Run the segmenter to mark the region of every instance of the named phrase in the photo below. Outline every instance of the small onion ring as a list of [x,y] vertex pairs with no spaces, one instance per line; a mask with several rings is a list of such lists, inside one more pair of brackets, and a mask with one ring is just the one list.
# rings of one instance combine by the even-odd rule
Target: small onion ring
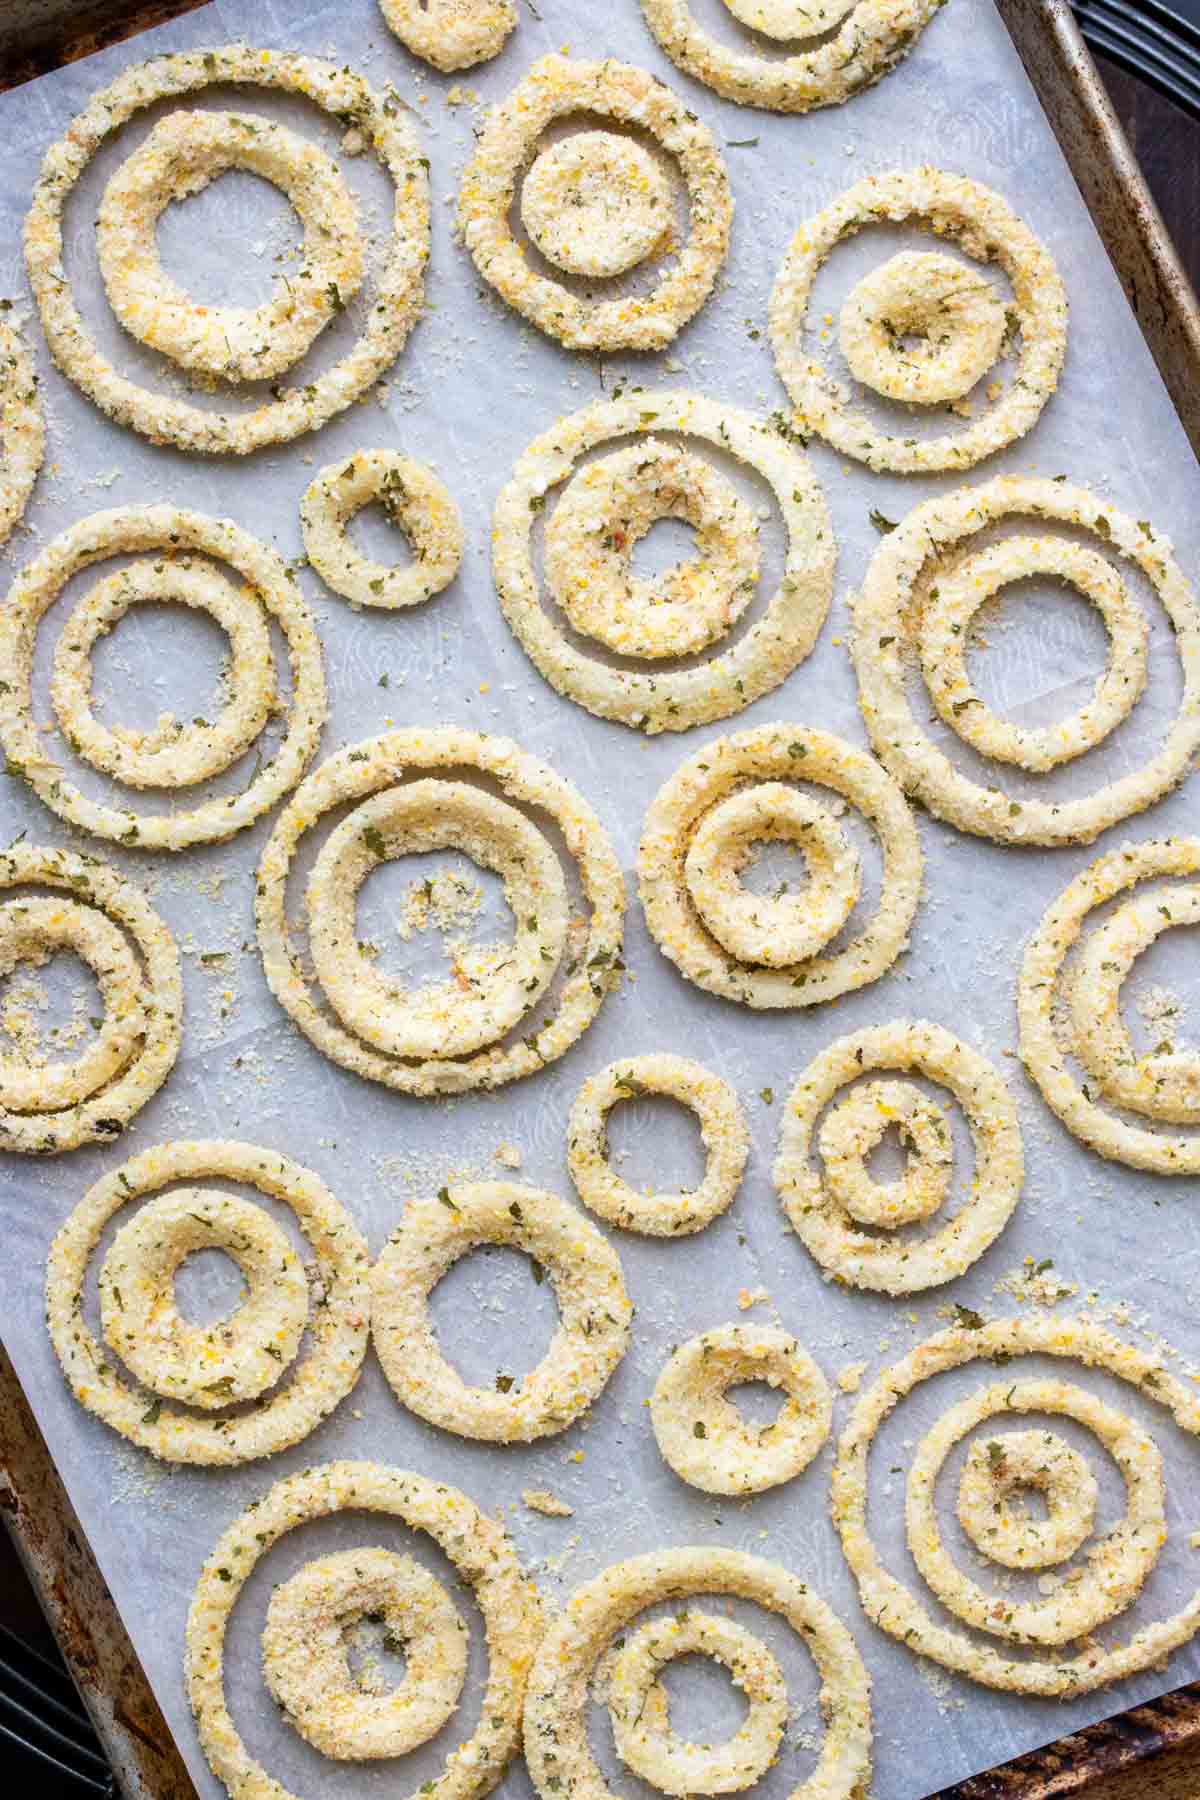
[[[809,654],[823,625],[831,597],[835,547],[829,512],[808,460],[765,421],[691,393],[667,391],[596,403],[560,421],[525,450],[496,503],[493,525],[493,572],[502,610],[518,641],[550,686],[593,713],[646,731],[681,730],[734,714],[779,685]],[[646,672],[614,668],[576,649],[540,602],[532,545],[533,523],[550,490],[567,479],[579,458],[610,439],[658,430],[698,438],[750,465],[771,487],[789,538],[783,580],[762,615],[730,650],[706,663],[680,670]]]
[[[317,1750],[336,1760],[371,1760],[401,1756],[432,1738],[452,1716],[461,1694],[467,1669],[468,1637],[465,1625],[442,1584],[413,1558],[378,1548],[360,1548],[327,1555],[307,1563],[272,1592],[262,1637],[263,1673],[270,1691],[290,1724]],[[382,1619],[390,1642],[402,1643],[406,1663],[403,1680],[385,1694],[365,1692],[351,1673],[343,1636],[345,1628],[366,1617]]]
[[[860,860],[835,817],[809,795],[778,782],[763,782],[728,795],[702,818],[691,840],[683,867],[689,898],[706,930],[735,961],[782,968],[816,955],[843,929],[861,895]],[[753,845],[764,840],[789,842],[801,848],[810,878],[798,895],[767,897],[744,887],[739,877],[752,859]]]
[[[585,1411],[602,1390],[626,1350],[632,1313],[618,1256],[598,1230],[577,1211],[552,1194],[513,1181],[451,1185],[435,1200],[411,1202],[371,1273],[372,1338],[386,1377],[400,1401],[419,1416],[456,1435],[488,1442],[526,1442],[560,1433]],[[535,1259],[549,1274],[562,1315],[548,1351],[534,1369],[505,1389],[473,1387],[464,1382],[439,1349],[428,1311],[428,1295],[458,1258],[482,1244],[510,1244]]]
[[[311,951],[315,975],[340,1022],[378,1049],[395,1057],[444,1058],[474,1054],[513,1027],[545,992],[565,950],[568,935],[567,896],[558,857],[542,832],[515,808],[466,783],[428,779],[381,791],[351,811],[324,843],[310,877],[307,902]],[[466,993],[455,980],[410,994],[378,971],[358,943],[354,902],[363,878],[385,858],[453,847],[504,878],[506,900],[516,922],[515,941],[472,959]]]
[[495,57],[518,22],[516,0],[380,0],[381,11],[389,29],[410,51],[444,73],[478,65]]
[[[794,1478],[812,1461],[827,1439],[832,1419],[832,1399],[825,1377],[800,1343],[788,1334],[773,1327],[738,1324],[709,1329],[676,1349],[658,1377],[650,1403],[654,1434],[663,1457],[682,1480],[708,1493],[742,1495],[758,1493]],[[747,1422],[725,1395],[730,1385],[759,1381],[783,1390],[786,1397],[773,1423],[761,1429]]]
[[[681,656],[698,652],[720,638],[744,612],[757,586],[760,564],[757,521],[729,479],[705,459],[668,441],[640,438],[632,444],[578,468],[546,523],[545,575],[548,593],[575,629],[621,655],[648,658]],[[632,551],[654,523],[668,518],[684,519],[694,527],[700,557],[648,580],[632,573]]]
[[[77,755],[122,783],[141,788],[179,788],[194,785],[224,771],[251,746],[268,722],[277,694],[269,626],[252,590],[235,588],[211,563],[142,558],[99,580],[75,607],[55,646],[50,691],[59,727]],[[232,649],[227,680],[230,696],[216,721],[185,724],[166,713],[149,732],[102,725],[93,711],[91,658],[97,639],[113,629],[131,606],[173,602],[206,613],[225,631]]]
[[[1017,1205],[1023,1180],[1023,1150],[1015,1103],[1001,1076],[985,1058],[947,1030],[925,1021],[901,1022],[854,1032],[831,1043],[803,1072],[786,1101],[773,1177],[785,1212],[806,1247],[827,1274],[855,1287],[894,1294],[919,1292],[960,1276],[999,1235]],[[964,1110],[975,1146],[976,1165],[969,1198],[939,1232],[923,1240],[879,1238],[861,1230],[810,1162],[813,1135],[822,1109],[839,1089],[862,1074],[878,1068],[917,1072],[948,1087]]]
[[[613,60],[592,63],[550,54],[536,62],[512,93],[489,112],[460,188],[458,218],[461,235],[480,273],[510,306],[569,349],[658,351],[670,343],[708,298],[727,253],[733,205],[726,171],[713,135],[669,88],[648,72]],[[678,260],[645,296],[589,299],[532,268],[508,220],[522,168],[541,134],[557,119],[584,111],[649,133],[678,167],[689,195],[690,235]]]
[[[1055,1029],[1054,1010],[1064,963],[1079,938],[1087,914],[1144,880],[1200,875],[1200,839],[1187,837],[1126,844],[1096,859],[1072,881],[1046,912],[1025,950],[1018,987],[1019,1048],[1024,1068],[1052,1109],[1072,1134],[1102,1155],[1135,1168],[1163,1174],[1195,1175],[1200,1173],[1200,1137],[1159,1135],[1106,1113],[1069,1068]],[[1147,1112],[1145,1099],[1131,1087],[1124,1089],[1125,1105],[1138,1098],[1137,1111]],[[1116,995],[1106,986],[1094,999],[1101,1008],[1112,1004]],[[1164,889],[1168,898],[1178,890]]]
[[944,0],[858,0],[852,11],[840,0],[804,24],[806,8],[795,6],[802,19],[793,30],[786,12],[772,0],[766,26],[758,23],[764,0],[725,0],[730,10],[741,22],[770,36],[814,36],[842,20],[836,34],[817,47],[778,59],[730,48],[706,32],[693,15],[691,0],[641,0],[643,17],[660,46],[680,69],[732,102],[782,113],[797,113],[841,103],[876,83],[901,61]]
[[1200,1058],[1193,1052],[1162,1052],[1138,1058],[1120,1015],[1120,987],[1135,960],[1168,928],[1200,925],[1200,886],[1172,888],[1165,899],[1161,892],[1144,893],[1128,901],[1092,933],[1083,949],[1070,995],[1074,1047],[1081,1061],[1111,1101],[1155,1120],[1189,1124],[1200,1124]]
[[[873,468],[899,473],[968,468],[1023,435],[1032,427],[1057,385],[1065,353],[1067,304],[1064,287],[1049,253],[1000,196],[979,183],[929,167],[871,176],[853,186],[800,228],[787,251],[770,300],[770,334],[778,372],[796,410],[796,428],[822,437],[841,453]],[[880,430],[854,405],[844,386],[804,350],[803,337],[811,288],[820,267],[838,243],[868,224],[904,223],[916,215],[928,221],[935,234],[955,238],[973,258],[998,262],[1013,286],[1013,311],[1022,336],[1018,372],[999,401],[963,431],[927,438]]]
[[[307,606],[277,553],[234,524],[169,505],[118,508],[81,520],[47,544],[14,581],[0,619],[0,668],[7,686],[0,693],[0,736],[10,773],[19,773],[39,799],[66,822],[132,848],[173,850],[224,841],[255,821],[295,785],[316,750],[327,709],[320,640]],[[293,686],[286,733],[273,758],[239,794],[212,798],[183,813],[140,816],[90,798],[60,775],[58,765],[47,757],[33,714],[32,676],[38,625],[75,573],[91,564],[122,553],[156,549],[172,555],[194,551],[231,565],[241,576],[264,611],[280,626],[286,639]],[[74,728],[73,712],[62,722],[67,732]]]
[[[1114,566],[1105,557],[1070,539],[1052,537],[1007,537],[963,559],[942,576],[922,611],[919,639],[921,669],[940,717],[982,756],[1002,760],[1032,772],[1044,772],[1080,756],[1099,743],[1131,713],[1146,685],[1148,624]],[[1088,704],[1079,712],[1046,728],[1029,729],[999,718],[977,696],[966,669],[967,631],[977,611],[1008,583],[1033,575],[1052,576],[1068,584],[1099,610],[1111,641],[1109,660]]]
[[[315,1174],[277,1152],[225,1140],[179,1141],[148,1150],[93,1184],[51,1243],[46,1276],[47,1326],[68,1384],[78,1402],[130,1441],[167,1462],[229,1467],[283,1450],[307,1436],[355,1386],[367,1347],[369,1302],[367,1246],[350,1217]],[[201,1418],[156,1399],[152,1404],[118,1372],[84,1320],[82,1306],[88,1263],[109,1220],[126,1205],[171,1184],[208,1176],[241,1182],[290,1206],[314,1252],[325,1299],[309,1320],[310,1349],[290,1370],[290,1381],[252,1411],[223,1418]]]
[[[903,950],[921,893],[922,855],[914,821],[900,788],[872,757],[834,735],[784,723],[762,726],[712,741],[683,764],[658,792],[646,815],[638,857],[639,887],[647,925],[663,952],[699,987],[758,1009],[801,1007],[818,1004],[873,982],[887,970]],[[728,958],[695,915],[688,890],[685,859],[696,828],[715,806],[749,782],[813,782],[846,797],[870,823],[881,842],[884,862],[878,913],[872,924],[843,948],[780,969],[742,965]]]
[[[754,1634],[730,1619],[690,1609],[679,1615],[649,1620],[629,1635],[614,1656],[605,1692],[616,1750],[624,1763],[656,1790],[677,1796],[721,1794],[742,1791],[759,1779],[774,1763],[789,1717],[785,1678],[776,1658]],[[718,1744],[693,1744],[679,1737],[669,1726],[669,1697],[657,1678],[662,1667],[674,1659],[697,1653],[722,1663],[746,1698],[749,1713],[734,1736]]]
[[[1162,1457],[1144,1431],[1079,1386],[1054,1379],[988,1387],[950,1407],[923,1437],[910,1466],[906,1497],[907,1536],[917,1568],[945,1607],[965,1623],[1009,1641],[1054,1648],[1084,1636],[1131,1604],[1152,1570],[1166,1536]],[[960,1573],[942,1543],[933,1494],[938,1474],[953,1445],[976,1424],[1009,1410],[1045,1412],[1070,1417],[1087,1426],[1113,1457],[1127,1486],[1127,1513],[1094,1549],[1087,1570],[1045,1598],[1009,1602]],[[1074,1532],[1083,1521],[1073,1504],[1067,1523]],[[1030,1432],[1030,1439],[1050,1435]]]
[[[105,1340],[143,1387],[168,1399],[211,1411],[257,1398],[273,1386],[297,1355],[308,1318],[309,1294],[304,1269],[285,1232],[260,1205],[216,1190],[185,1188],[147,1201],[118,1231],[99,1272],[101,1322]],[[178,1312],[174,1277],[186,1257],[206,1249],[223,1251],[236,1263],[249,1292],[228,1315],[209,1326],[193,1325]]]
[[[884,1566],[867,1530],[868,1454],[876,1432],[900,1400],[928,1378],[977,1360],[1008,1361],[1018,1355],[1043,1355],[1076,1360],[1125,1381],[1166,1408],[1183,1431],[1200,1435],[1200,1401],[1152,1355],[1125,1343],[1097,1325],[1081,1318],[1009,1318],[943,1331],[882,1372],[858,1400],[840,1440],[832,1478],[831,1511],[867,1617],[917,1653],[989,1687],[1043,1698],[1074,1697],[1157,1665],[1200,1629],[1200,1592],[1172,1617],[1137,1629],[1125,1643],[1109,1649],[1092,1640],[1073,1656],[1056,1653],[1052,1661],[1018,1660],[938,1622]],[[1154,1516],[1158,1505],[1152,1480],[1145,1491],[1150,1509],[1142,1520],[1129,1515],[1127,1536],[1156,1535]],[[1150,1438],[1130,1423],[1126,1428],[1129,1455],[1150,1464],[1158,1457]],[[1003,1396],[1013,1385],[1010,1380],[989,1392]],[[1049,1382],[1036,1387],[1067,1389],[1066,1382]]]
[[[359,606],[399,609],[419,604],[445,589],[458,573],[463,550],[463,527],[459,509],[440,479],[420,464],[392,450],[365,450],[324,468],[309,486],[299,504],[302,532],[308,561],[331,589]],[[410,539],[414,560],[409,566],[393,567],[368,559],[352,548],[344,528],[361,508],[380,500],[391,519]]]
[[650,256],[670,233],[673,222],[673,200],[670,184],[656,159],[636,141],[610,132],[580,131],[538,153],[521,186],[521,222],[543,257],[565,272],[594,279],[609,278],[625,273]]
[[[237,383],[276,377],[302,358],[320,332],[362,286],[363,258],[354,199],[331,158],[320,147],[264,116],[180,109],[163,117],[108,181],[96,218],[97,255],[109,305],[128,333],[182,367]],[[255,309],[200,304],[165,273],[159,259],[155,227],[168,204],[196,193],[232,167],[246,170],[278,187],[291,202],[304,227],[303,265],[285,280],[278,276],[270,299]]]
[[[8,1152],[51,1155],[93,1143],[111,1143],[162,1085],[178,1058],[182,1029],[182,985],[179,952],[165,924],[135,885],[93,857],[16,842],[0,853],[0,892],[23,887],[49,888],[69,894],[60,924],[51,919],[52,945],[67,944],[84,957],[93,942],[116,984],[110,993],[103,970],[95,969],[105,1001],[105,1020],[96,1048],[102,1060],[93,1063],[90,1054],[60,1070],[30,1069],[28,1078],[5,1058],[0,1099],[0,1148]],[[126,966],[107,961],[112,943],[102,924],[96,937],[78,916],[85,905],[132,940],[144,971],[131,987]],[[26,902],[8,901],[3,908],[10,949],[20,950],[24,930],[37,930],[45,908],[26,911]],[[139,1040],[132,1055],[112,1071],[112,1079],[98,1091],[91,1088],[92,1075],[100,1073],[110,1050],[125,1046],[124,1026],[136,1025]],[[86,1070],[88,1092],[57,1111],[39,1111],[28,1104],[36,1098],[41,1106],[63,1102]]]
[[[860,709],[878,755],[910,795],[957,829],[1005,843],[1052,846],[1089,842],[1110,826],[1155,803],[1184,779],[1200,745],[1200,606],[1165,537],[1115,509],[1088,490],[1050,479],[1001,476],[981,486],[964,488],[922,503],[881,540],[853,606],[852,654],[859,686]],[[1171,622],[1183,671],[1183,692],[1179,710],[1162,745],[1146,764],[1087,796],[1054,802],[1035,797],[1017,803],[1002,791],[961,774],[930,738],[905,689],[905,625],[932,558],[942,559],[975,534],[1015,514],[1089,530],[1137,566],[1151,583]]]
[[[165,55],[130,67],[97,93],[43,158],[24,232],[26,268],[52,356],[59,369],[109,416],[154,441],[197,452],[245,454],[316,429],[362,397],[401,351],[420,311],[430,239],[429,185],[418,142],[402,106],[385,103],[353,70],[304,55],[235,45]],[[396,186],[392,233],[363,334],[352,351],[311,381],[241,414],[205,410],[168,393],[147,389],[121,375],[93,343],[71,294],[64,267],[63,217],[68,197],[98,150],[123,123],[156,103],[222,84],[270,89],[303,96],[337,121],[351,120]]]
[[[960,1525],[981,1554],[1011,1570],[1043,1569],[1070,1558],[1084,1544],[1094,1528],[1098,1486],[1083,1456],[1058,1435],[1041,1428],[1007,1432],[986,1441],[977,1438],[970,1446],[959,1481],[958,1514]],[[1008,1495],[1028,1488],[1043,1495],[1047,1517],[1038,1521],[1016,1508],[1002,1509]]]
[[827,1729],[814,1773],[792,1790],[789,1800],[854,1800],[869,1789],[871,1770],[870,1680],[850,1633],[810,1587],[781,1566],[739,1552],[714,1548],[678,1548],[653,1551],[611,1566],[575,1592],[543,1638],[531,1670],[524,1717],[525,1756],[532,1782],[543,1800],[567,1790],[578,1800],[611,1800],[611,1792],[587,1742],[587,1708],[591,1676],[609,1641],[649,1605],[701,1593],[737,1595],[783,1617],[797,1632],[816,1663],[821,1682],[820,1701]]
[[0,320],[0,542],[5,543],[24,514],[44,457],[45,429],[37,376],[22,340],[13,328]]
[[[835,1205],[857,1223],[888,1228],[932,1217],[947,1197],[953,1161],[949,1122],[942,1106],[909,1082],[890,1080],[865,1082],[848,1091],[823,1119],[816,1135],[827,1186]],[[867,1159],[893,1125],[911,1156],[903,1175],[895,1182],[877,1183],[868,1172]]]
[[854,378],[884,397],[905,402],[925,404],[962,400],[1000,358],[1007,328],[1004,302],[989,279],[941,252],[900,252],[872,270],[855,285],[840,309],[838,324],[839,346]]
[[436,1784],[440,1800],[478,1800],[497,1784],[520,1744],[522,1709],[531,1657],[540,1637],[541,1619],[537,1593],[521,1573],[509,1536],[457,1489],[408,1472],[368,1462],[334,1462],[283,1479],[252,1504],[225,1530],[205,1563],[188,1613],[184,1677],[204,1752],[217,1778],[233,1793],[293,1800],[293,1796],[254,1759],[234,1724],[225,1700],[224,1659],[228,1626],[241,1589],[266,1552],[288,1532],[308,1522],[346,1512],[370,1512],[399,1519],[432,1538],[471,1589],[484,1619],[490,1667],[475,1732],[452,1751]]
[[[568,1168],[581,1201],[607,1222],[652,1237],[688,1236],[704,1228],[733,1202],[749,1152],[749,1136],[737,1096],[729,1084],[694,1061],[666,1053],[631,1057],[608,1065],[587,1080],[574,1100],[568,1124]],[[704,1181],[694,1190],[645,1196],[617,1175],[609,1162],[606,1135],[607,1116],[616,1104],[648,1093],[675,1099],[696,1114],[706,1155]]]
[[[450,728],[428,727],[388,733],[336,753],[307,778],[278,819],[260,861],[256,894],[257,930],[268,983],[279,1002],[320,1051],[354,1072],[404,1092],[423,1095],[492,1087],[532,1074],[563,1054],[590,1025],[605,997],[619,981],[625,896],[620,867],[601,824],[577,790],[509,740]],[[286,911],[287,878],[300,840],[327,811],[389,789],[416,772],[470,769],[495,779],[508,801],[546,813],[562,833],[569,853],[575,858],[591,915],[584,929],[572,938],[576,966],[568,973],[554,1016],[521,1042],[493,1045],[469,1059],[432,1059],[411,1065],[385,1057],[348,1033],[322,1009],[301,968]]]

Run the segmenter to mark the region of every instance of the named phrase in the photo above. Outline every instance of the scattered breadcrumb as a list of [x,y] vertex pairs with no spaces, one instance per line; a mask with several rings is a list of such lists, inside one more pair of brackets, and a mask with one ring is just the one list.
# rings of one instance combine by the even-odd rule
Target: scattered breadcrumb
[[1010,1270],[996,1282],[994,1292],[1006,1294],[1020,1302],[1050,1307],[1078,1293],[1078,1283],[1063,1280],[1054,1270],[1051,1257],[1037,1261],[1031,1256],[1027,1256],[1022,1264]]
[[867,1368],[866,1360],[848,1364],[841,1369],[836,1377],[838,1386],[842,1392],[849,1394],[857,1392],[860,1387],[862,1378]]
[[758,1304],[766,1302],[770,1299],[769,1291],[764,1287],[760,1286],[752,1290],[743,1287],[739,1291],[737,1298],[737,1303],[740,1310],[745,1311]]
[[522,1502],[528,1509],[547,1516],[567,1518],[574,1515],[574,1508],[547,1489],[527,1489],[522,1492]]

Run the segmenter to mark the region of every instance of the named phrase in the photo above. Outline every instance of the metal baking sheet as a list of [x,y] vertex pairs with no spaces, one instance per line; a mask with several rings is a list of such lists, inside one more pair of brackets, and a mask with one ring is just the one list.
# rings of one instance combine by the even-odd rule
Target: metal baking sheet
[[[776,1558],[812,1581],[854,1631],[875,1681],[878,1800],[908,1800],[1200,1674],[1194,1649],[1136,1680],[1067,1705],[996,1696],[918,1661],[864,1621],[826,1509],[831,1447],[794,1483],[746,1503],[717,1503],[680,1485],[658,1457],[643,1405],[671,1344],[739,1313],[739,1294],[767,1290],[749,1317],[780,1319],[831,1374],[865,1359],[869,1376],[943,1323],[954,1302],[994,1314],[1023,1304],[1002,1283],[1030,1257],[1077,1290],[1062,1302],[1176,1347],[1183,1370],[1200,1360],[1192,1206],[1197,1183],[1155,1181],[1097,1161],[1061,1131],[1015,1062],[1014,980],[1022,942],[1089,851],[1018,852],[985,846],[922,818],[929,880],[908,956],[881,982],[833,1007],[781,1018],[747,1014],[682,984],[646,935],[630,882],[627,983],[570,1055],[536,1079],[497,1094],[429,1105],[387,1094],[328,1066],[281,1015],[267,991],[252,939],[252,872],[268,823],[228,845],[174,859],[112,854],[147,886],[184,947],[188,1007],[184,1054],[168,1085],[114,1149],[4,1169],[3,1336],[201,1794],[216,1795],[188,1715],[179,1669],[186,1605],[203,1556],[224,1524],[280,1474],[335,1456],[374,1457],[451,1480],[503,1516],[551,1605],[607,1563],[657,1543],[716,1543]],[[324,750],[395,724],[446,721],[509,734],[575,781],[598,811],[631,875],[644,807],[679,761],[724,730],[786,717],[864,741],[845,644],[847,598],[877,540],[872,510],[893,519],[948,482],[875,477],[814,445],[810,453],[833,509],[840,550],[834,609],[815,652],[782,689],[728,724],[646,742],[558,700],[532,671],[499,615],[488,568],[489,509],[519,450],[554,418],[621,384],[684,385],[768,413],[783,402],[763,334],[767,291],[799,220],[867,172],[932,160],[1002,190],[1055,253],[1072,301],[1070,360],[1060,391],[1030,438],[986,466],[1083,479],[1172,535],[1186,569],[1196,567],[1195,462],[1134,320],[991,0],[950,0],[898,73],[848,107],[791,120],[732,107],[682,76],[656,51],[633,3],[538,4],[495,64],[454,78],[422,72],[387,35],[370,0],[264,5],[241,1],[210,7],[1,98],[10,172],[0,204],[0,289],[29,313],[19,249],[21,217],[41,153],[95,88],[142,55],[239,37],[346,59],[411,104],[431,163],[436,229],[426,315],[381,391],[312,439],[241,462],[192,460],[114,429],[49,367],[30,323],[49,409],[49,463],[7,569],[72,520],[111,504],[169,498],[233,518],[299,558],[298,497],[316,468],[357,447],[396,444],[439,470],[463,504],[469,540],[462,574],[448,592],[411,616],[356,615],[300,570],[325,638],[333,708]],[[322,1429],[275,1462],[222,1473],[164,1469],[132,1451],[67,1398],[42,1325],[41,1279],[48,1239],[91,1180],[134,1150],[178,1135],[236,1135],[280,1146],[321,1172],[379,1250],[407,1199],[458,1174],[497,1172],[496,1147],[516,1145],[524,1178],[569,1194],[563,1156],[565,1114],[583,1076],[616,1055],[668,1046],[695,1054],[735,1082],[753,1126],[754,1155],[735,1208],[701,1236],[666,1247],[615,1233],[638,1314],[632,1349],[586,1423],[538,1447],[500,1450],[444,1437],[400,1410],[371,1358],[357,1390]],[[597,363],[550,345],[486,294],[452,235],[452,202],[481,102],[504,95],[535,55],[563,46],[643,63],[683,93],[723,144],[738,204],[732,255],[717,296],[664,356]],[[783,1095],[810,1057],[844,1030],[901,1016],[927,1016],[955,1028],[1006,1070],[1022,1111],[1028,1175],[1020,1210],[988,1256],[950,1288],[900,1304],[828,1286],[784,1223],[768,1175]],[[432,1777],[456,1730],[396,1766],[335,1768],[281,1722],[261,1680],[256,1639],[271,1584],[329,1543],[406,1542],[406,1534],[350,1518],[294,1535],[268,1558],[239,1604],[229,1660],[234,1714],[252,1750],[295,1793],[366,1794]],[[1103,660],[1103,635],[1080,603],[1037,593],[1019,596],[990,625],[979,680],[994,703],[1033,723],[1079,705]],[[167,266],[199,295],[245,303],[262,295],[291,235],[283,202],[250,178],[233,175],[165,216],[160,238]],[[529,1368],[547,1339],[553,1302],[520,1259],[492,1251],[460,1263],[435,1297],[441,1340],[470,1379]],[[210,695],[219,646],[200,625],[150,616],[126,622],[96,657],[103,716],[147,723],[168,707],[186,717]],[[1168,1462],[1170,1539],[1144,1594],[1116,1631],[1172,1611],[1196,1584],[1191,1445],[1161,1418],[1154,1429]],[[905,1459],[946,1399],[971,1384],[966,1370],[907,1402],[876,1450],[872,1513],[891,1567],[917,1583],[899,1525]],[[99,338],[151,382],[164,378],[105,315],[90,229],[102,183],[147,127],[138,120],[99,156],[68,212],[69,268]],[[1077,793],[1132,765],[1158,737],[1178,698],[1179,674],[1163,618],[1155,613],[1150,688],[1131,722],[1055,789]],[[614,1119],[613,1141],[637,1180],[694,1179],[697,1141],[674,1111],[639,1102]],[[767,1800],[786,1794],[811,1766],[819,1730],[814,1681],[799,1653],[759,1620],[784,1661],[796,1707],[786,1753],[762,1786]],[[438,969],[437,943],[396,936],[406,886],[423,868],[373,877],[361,915],[395,967]],[[681,1728],[732,1729],[739,1710],[722,1677],[689,1668],[671,1680]],[[1188,984],[1184,949],[1167,937],[1140,965],[1129,995],[1151,1016]],[[841,250],[821,280],[819,314],[902,234],[874,233]],[[56,821],[6,783],[5,824],[45,843],[70,841]],[[1187,789],[1106,841],[1186,830],[1196,811]],[[209,1311],[232,1302],[228,1268],[188,1266],[184,1304]],[[571,1520],[542,1520],[520,1505],[522,1489],[547,1486],[576,1507]],[[46,973],[47,1020],[88,1007],[55,966]],[[369,168],[342,162],[377,226],[386,192]],[[593,1741],[621,1792],[635,1793],[598,1717]],[[252,104],[337,142],[305,113],[254,94]],[[1101,1528],[1116,1515],[1113,1470],[1101,1467]],[[479,1631],[459,1732],[479,1703]],[[519,1763],[504,1778],[506,1795],[530,1791]],[[388,536],[366,520],[362,540],[380,551]],[[780,547],[764,521],[768,581]]]

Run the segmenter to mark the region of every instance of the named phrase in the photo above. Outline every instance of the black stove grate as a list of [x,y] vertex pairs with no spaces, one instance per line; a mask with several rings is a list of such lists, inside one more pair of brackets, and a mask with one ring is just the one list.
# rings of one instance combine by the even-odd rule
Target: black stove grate
[[1126,72],[1142,80],[1196,118],[1200,116],[1200,25],[1160,0],[1073,0],[1075,14],[1088,47],[1109,59]]

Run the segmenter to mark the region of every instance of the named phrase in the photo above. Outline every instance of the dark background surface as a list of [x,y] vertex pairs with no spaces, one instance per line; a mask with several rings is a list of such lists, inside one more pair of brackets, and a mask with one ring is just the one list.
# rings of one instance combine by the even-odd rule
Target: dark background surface
[[[1200,288],[1200,124],[1138,79],[1127,74],[1105,59],[1097,56],[1097,62],[1150,187],[1194,285]],[[6,1532],[0,1532],[0,1626],[9,1628],[46,1655],[56,1657],[54,1642]],[[18,1751],[0,1741],[0,1771],[18,1784],[12,1791],[37,1796],[37,1800],[78,1800],[79,1787],[62,1783],[38,1765],[29,1763]],[[1176,10],[1200,25],[1200,0],[1172,0]]]

